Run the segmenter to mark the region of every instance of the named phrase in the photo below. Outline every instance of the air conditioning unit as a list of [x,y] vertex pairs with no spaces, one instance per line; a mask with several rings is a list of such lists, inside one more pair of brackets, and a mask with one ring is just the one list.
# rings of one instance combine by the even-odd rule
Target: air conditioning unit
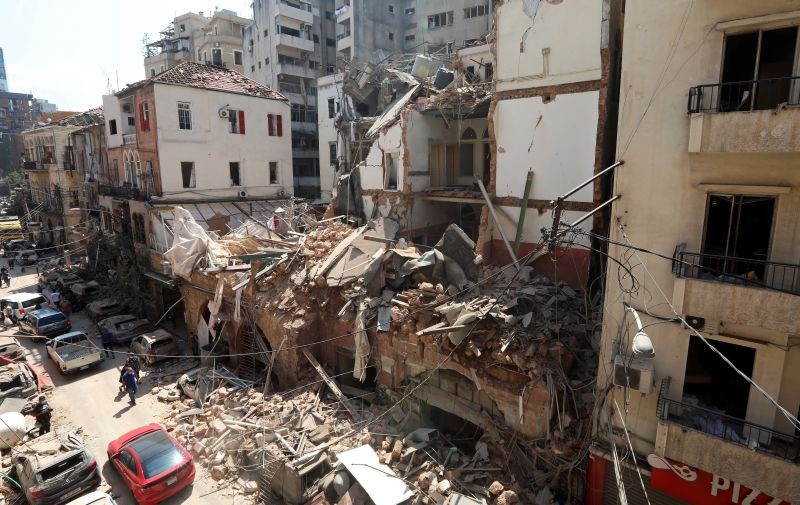
[[122,105],[122,111],[126,113],[130,113],[132,112],[132,108],[131,104],[127,103],[126,103]]
[[219,112],[219,117],[222,118],[228,118],[230,114],[230,111],[227,109],[221,109]]
[[617,355],[614,362],[613,382],[615,386],[628,388],[639,391],[640,393],[648,395],[653,393],[655,389],[655,368],[653,363],[649,360],[633,357],[627,357],[623,355]]
[[243,190],[239,191],[239,196],[240,198],[244,198],[247,197],[247,192]]
[[219,42],[215,42],[214,45],[215,48],[219,48],[220,47],[220,43]]

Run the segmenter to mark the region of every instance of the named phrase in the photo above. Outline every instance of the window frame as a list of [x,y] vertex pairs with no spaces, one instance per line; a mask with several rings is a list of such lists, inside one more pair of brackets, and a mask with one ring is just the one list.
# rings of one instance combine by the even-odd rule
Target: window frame
[[[269,161],[268,164],[268,185],[280,185],[280,169],[279,162],[275,161]],[[273,179],[273,167],[274,169],[274,177]]]
[[[243,185],[242,177],[241,162],[237,161],[230,161],[229,164],[229,171],[230,187],[242,187]],[[234,167],[236,170],[236,178],[233,177],[234,173]]]
[[[191,102],[182,102],[177,102],[178,120],[178,129],[182,131],[193,131],[192,117]],[[187,117],[182,119],[181,111],[184,111],[183,115]],[[184,127],[185,124],[188,124],[188,127]],[[188,123],[186,119],[186,118],[188,118]]]
[[[182,185],[183,189],[191,189],[196,188],[196,177],[195,162],[191,161],[180,161],[181,167]],[[191,171],[189,174],[189,181],[187,186],[186,177],[184,173],[184,165],[186,164],[190,165]]]
[[234,55],[234,65],[237,65],[242,66],[243,64],[243,53],[244,52],[235,50],[233,51]]

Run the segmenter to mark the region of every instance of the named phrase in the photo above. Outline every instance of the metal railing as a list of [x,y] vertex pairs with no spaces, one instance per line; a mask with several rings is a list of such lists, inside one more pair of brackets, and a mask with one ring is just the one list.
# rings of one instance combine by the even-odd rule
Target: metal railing
[[665,398],[659,398],[659,407],[658,416],[663,421],[667,421],[696,430],[756,451],[796,463],[800,463],[800,437],[787,434],[712,410],[695,405],[688,404]]
[[123,145],[127,145],[134,144],[137,142],[137,137],[136,133],[130,133],[128,134],[124,134],[122,135]]
[[137,187],[125,186],[99,185],[98,190],[99,194],[107,196],[112,196],[143,201],[147,200],[148,197],[147,192]]
[[800,104],[800,76],[785,77],[701,85],[690,88],[688,99],[688,113],[711,112],[730,112],[774,109],[781,104],[796,105]]
[[765,261],[761,260],[719,255],[679,251],[676,256],[673,266],[673,272],[677,277],[690,278],[757,287],[769,288],[775,290],[792,294],[800,294],[800,265]]

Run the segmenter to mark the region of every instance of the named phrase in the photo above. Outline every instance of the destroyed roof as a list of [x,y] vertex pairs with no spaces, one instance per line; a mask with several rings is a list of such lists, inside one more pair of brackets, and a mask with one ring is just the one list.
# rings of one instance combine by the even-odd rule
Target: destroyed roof
[[231,69],[222,68],[214,65],[191,62],[184,62],[161,73],[154,77],[131,84],[115,95],[120,96],[149,83],[156,83],[183,86],[251,96],[289,102],[284,96],[276,91]]
[[32,130],[53,126],[72,126],[85,127],[105,124],[104,123],[104,114],[102,106],[82,112],[76,113],[55,121],[44,122],[39,121],[33,126]]

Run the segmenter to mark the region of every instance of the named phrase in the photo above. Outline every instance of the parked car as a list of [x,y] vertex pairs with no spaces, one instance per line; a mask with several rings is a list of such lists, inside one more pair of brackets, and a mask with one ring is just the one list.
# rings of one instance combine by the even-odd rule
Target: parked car
[[86,334],[80,331],[76,331],[59,336],[47,341],[47,352],[53,362],[58,366],[59,370],[62,374],[88,369],[91,366],[101,363],[104,359],[101,350],[89,338]]
[[104,298],[103,299],[97,300],[90,303],[86,306],[86,314],[91,320],[95,321],[105,319],[122,312],[124,308],[115,298]]
[[98,296],[100,291],[100,284],[95,281],[90,281],[88,282],[82,282],[74,284],[65,290],[64,296],[69,299],[72,304],[72,309],[75,311],[80,311],[90,302]]
[[7,336],[0,336],[0,356],[1,356],[14,361],[25,360],[25,349],[21,346],[19,342],[15,337]]
[[150,321],[130,314],[123,314],[101,320],[98,324],[101,333],[109,332],[112,334],[111,343],[117,345],[129,344],[134,337],[148,331],[152,331],[154,327]]
[[195,467],[190,455],[173,436],[158,424],[150,424],[132,431],[109,443],[107,452],[109,460],[120,475],[128,488],[132,491],[138,505],[155,505],[176,494],[191,484],[195,476]]
[[111,495],[98,491],[93,491],[93,492],[86,494],[67,503],[66,505],[116,505],[116,503]]
[[22,265],[32,265],[36,264],[39,260],[37,253],[33,250],[24,250],[20,251],[14,251],[14,258],[16,262]]
[[37,336],[39,341],[66,333],[71,330],[72,325],[66,315],[52,308],[46,308],[29,312],[18,321],[19,331]]
[[158,328],[153,331],[144,333],[134,338],[131,342],[131,351],[137,355],[145,364],[150,365],[162,360],[178,355],[178,345],[175,335],[161,328]]
[[13,239],[6,243],[3,249],[3,257],[13,257],[15,251],[30,249],[32,249],[31,244],[25,239]]
[[13,311],[12,316],[12,321],[16,322],[25,315],[27,311],[31,311],[40,309],[50,305],[49,300],[43,295],[35,293],[15,293],[0,299],[0,309],[4,309],[6,305],[10,305]]
[[72,286],[83,282],[82,278],[76,274],[72,273],[60,274],[62,275],[57,276],[55,280],[51,282],[51,288],[55,288],[59,284],[64,288],[69,288]]
[[17,398],[24,399],[29,397],[38,391],[38,387],[35,375],[26,363],[10,363],[0,367],[0,401],[10,398]]
[[54,505],[64,503],[68,500],[97,487],[100,483],[100,476],[95,459],[86,449],[82,448],[53,456],[43,456],[15,451],[12,460],[19,481],[29,504],[34,505]]

